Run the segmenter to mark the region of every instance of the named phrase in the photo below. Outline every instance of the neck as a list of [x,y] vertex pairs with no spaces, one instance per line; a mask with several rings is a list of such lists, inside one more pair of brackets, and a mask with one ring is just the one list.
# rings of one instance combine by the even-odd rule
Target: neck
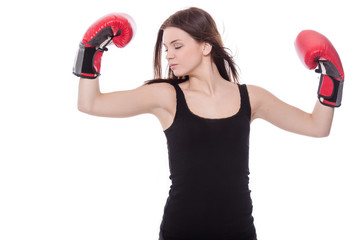
[[210,64],[206,65],[196,73],[189,76],[189,79],[187,89],[193,91],[198,91],[210,96],[214,96],[216,93],[219,86],[223,83],[224,83],[224,79],[221,76],[215,64],[213,62]]

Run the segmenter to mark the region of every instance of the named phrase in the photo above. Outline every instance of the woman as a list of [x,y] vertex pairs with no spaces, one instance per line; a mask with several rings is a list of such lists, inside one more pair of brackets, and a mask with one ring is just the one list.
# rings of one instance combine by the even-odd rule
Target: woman
[[[214,21],[208,13],[198,8],[190,8],[175,13],[164,22],[159,31],[155,48],[154,63],[155,79],[133,90],[103,93],[99,89],[100,57],[111,39],[119,47],[125,46],[132,36],[132,28],[127,16],[119,15],[104,18],[100,20],[89,29],[82,42],[73,72],[80,77],[78,107],[80,111],[93,115],[109,117],[128,117],[146,113],[151,113],[159,119],[167,139],[169,154],[169,161],[172,184],[164,211],[163,219],[160,229],[160,240],[201,239],[218,239],[255,240],[256,234],[252,214],[252,203],[248,186],[249,178],[248,160],[250,124],[255,119],[260,118],[288,131],[314,137],[325,137],[329,134],[335,109],[317,101],[311,114],[304,112],[281,101],[273,95],[260,87],[238,83],[237,68],[231,56],[226,52]],[[168,77],[162,79],[161,54],[164,46],[168,65]],[[85,59],[90,51],[91,61]]]

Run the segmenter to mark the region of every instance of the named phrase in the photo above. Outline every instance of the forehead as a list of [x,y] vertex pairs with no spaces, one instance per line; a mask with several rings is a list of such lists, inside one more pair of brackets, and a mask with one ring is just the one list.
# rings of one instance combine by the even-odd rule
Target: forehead
[[191,37],[188,33],[183,30],[179,28],[173,27],[166,27],[163,34],[163,43],[166,45],[170,45],[173,41],[177,40],[186,41],[190,39],[191,39]]

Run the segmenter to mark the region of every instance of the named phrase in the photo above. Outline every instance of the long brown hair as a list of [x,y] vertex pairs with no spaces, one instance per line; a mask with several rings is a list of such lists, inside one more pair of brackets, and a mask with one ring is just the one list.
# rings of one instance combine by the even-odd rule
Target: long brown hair
[[211,56],[213,61],[217,67],[220,74],[225,80],[239,83],[239,77],[237,67],[232,56],[228,53],[226,48],[224,48],[223,43],[215,22],[209,13],[199,8],[192,7],[187,9],[179,11],[169,17],[161,26],[158,32],[156,44],[155,45],[153,62],[154,66],[154,79],[144,82],[148,84],[159,82],[174,82],[178,83],[183,82],[189,79],[188,76],[180,77],[175,76],[171,69],[168,67],[167,71],[168,75],[167,78],[163,78],[161,60],[162,57],[163,33],[166,27],[176,27],[181,29],[186,32],[198,42],[206,42],[212,45]]

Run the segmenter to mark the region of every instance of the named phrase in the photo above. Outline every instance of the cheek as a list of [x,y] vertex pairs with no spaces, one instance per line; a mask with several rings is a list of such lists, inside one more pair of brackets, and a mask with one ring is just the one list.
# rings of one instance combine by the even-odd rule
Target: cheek
[[191,72],[195,70],[200,64],[202,60],[202,53],[196,48],[188,48],[178,52],[177,53],[176,55],[177,61],[176,61],[179,65],[180,66],[172,70],[176,77],[177,76],[183,76],[191,74]]
[[185,50],[181,56],[181,59],[184,65],[190,68],[195,67],[201,62],[201,57],[202,57],[200,53],[199,53],[197,49],[187,49],[186,52]]

